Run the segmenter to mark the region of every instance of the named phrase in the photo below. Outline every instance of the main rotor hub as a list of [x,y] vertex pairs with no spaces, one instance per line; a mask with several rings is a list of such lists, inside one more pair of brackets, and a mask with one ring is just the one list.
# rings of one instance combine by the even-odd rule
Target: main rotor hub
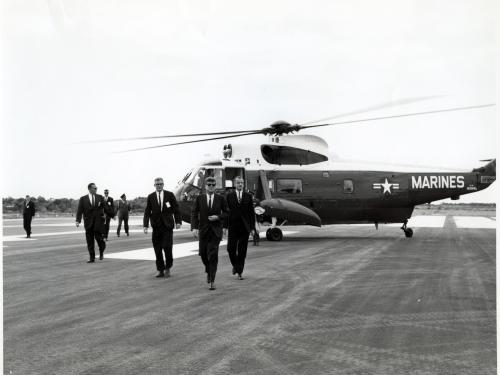
[[287,134],[295,132],[298,132],[301,128],[299,124],[292,125],[289,123],[285,121],[277,121],[273,123],[267,128],[262,129],[262,133],[266,135],[280,135]]

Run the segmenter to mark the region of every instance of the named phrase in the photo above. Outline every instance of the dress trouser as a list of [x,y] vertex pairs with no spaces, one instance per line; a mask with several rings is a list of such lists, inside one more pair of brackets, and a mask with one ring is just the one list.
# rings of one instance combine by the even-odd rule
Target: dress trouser
[[228,238],[227,249],[231,263],[237,274],[242,274],[244,268],[247,251],[248,241],[249,237],[249,233],[245,230],[241,230],[230,228],[228,232]]
[[105,249],[106,245],[106,244],[103,239],[102,234],[101,232],[96,231],[92,228],[85,230],[86,239],[88,251],[89,252],[90,260],[94,260],[95,258],[95,245],[94,240],[97,242],[100,253],[103,253]]
[[[173,241],[173,228],[167,228],[163,223],[158,227],[153,228],[152,237],[152,241],[155,253],[156,259],[156,266],[158,271],[163,271],[172,267],[173,263],[172,247]],[[163,252],[165,255],[165,261],[163,256]]]
[[108,237],[110,225],[111,217],[107,216],[106,215],[105,224],[105,231],[103,235],[103,237],[107,239]]
[[30,214],[23,214],[23,226],[28,236],[31,234],[31,227],[32,215]]
[[128,220],[128,216],[123,216],[125,217],[119,217],[119,220],[117,230],[117,235],[119,236],[120,234],[122,222],[124,222],[124,229],[126,234],[130,233],[129,232]]
[[199,254],[205,267],[205,271],[209,276],[210,282],[214,282],[217,270],[218,260],[218,253],[220,240],[212,230],[209,230],[202,238],[200,235],[199,244]]

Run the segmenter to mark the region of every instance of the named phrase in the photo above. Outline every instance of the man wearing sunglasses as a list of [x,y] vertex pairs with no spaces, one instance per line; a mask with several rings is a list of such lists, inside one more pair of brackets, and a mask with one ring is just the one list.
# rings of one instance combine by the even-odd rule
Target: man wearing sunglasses
[[[164,183],[162,178],[155,178],[154,183],[156,191],[150,194],[147,199],[147,203],[143,219],[144,233],[147,234],[150,221],[153,229],[152,240],[156,258],[156,266],[159,273],[156,277],[161,278],[170,277],[170,269],[173,263],[172,246],[173,248],[173,228],[179,229],[182,223],[180,211],[175,197],[173,193],[163,189]],[[163,251],[165,254],[165,260],[163,257]]]
[[209,290],[215,290],[214,282],[217,269],[219,244],[223,236],[223,227],[228,215],[228,207],[225,197],[215,193],[216,187],[216,179],[212,177],[207,177],[205,181],[206,187],[206,193],[198,196],[193,205],[191,215],[191,228],[195,237],[199,239],[199,254],[205,267],[205,271],[207,274],[207,281],[210,285]]

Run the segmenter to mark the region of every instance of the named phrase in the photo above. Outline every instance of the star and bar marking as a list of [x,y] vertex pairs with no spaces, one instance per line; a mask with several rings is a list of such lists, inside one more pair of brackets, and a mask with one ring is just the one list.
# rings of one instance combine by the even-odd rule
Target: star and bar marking
[[384,183],[373,183],[373,189],[383,189],[383,194],[389,193],[387,194],[392,194],[391,188],[394,190],[399,190],[399,183],[390,183],[386,177]]

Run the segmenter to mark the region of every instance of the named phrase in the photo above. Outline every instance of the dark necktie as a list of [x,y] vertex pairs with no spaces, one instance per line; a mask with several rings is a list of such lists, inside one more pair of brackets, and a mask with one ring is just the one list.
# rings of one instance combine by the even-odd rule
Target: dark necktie
[[158,200],[160,208],[160,211],[162,211],[162,207],[161,196],[161,192],[159,192],[158,195]]
[[94,195],[92,193],[92,207],[96,206],[95,205],[94,199]]
[[238,190],[238,203],[241,203],[241,197],[240,194],[241,194]]
[[209,195],[209,210],[211,210],[212,206],[212,195]]

